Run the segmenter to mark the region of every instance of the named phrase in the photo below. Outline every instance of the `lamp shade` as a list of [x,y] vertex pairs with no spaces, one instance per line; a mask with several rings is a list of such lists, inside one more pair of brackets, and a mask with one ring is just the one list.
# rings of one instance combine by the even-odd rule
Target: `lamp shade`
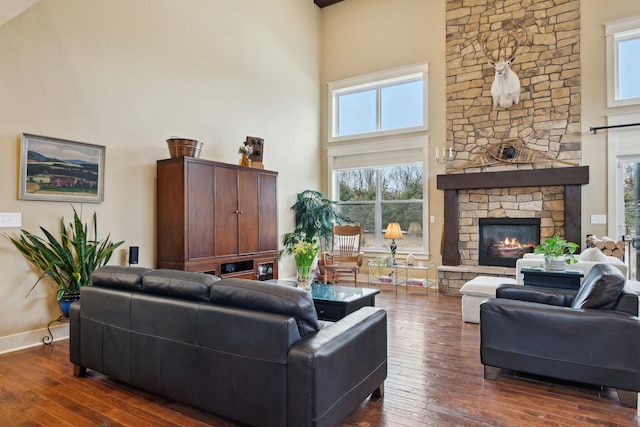
[[384,236],[385,239],[402,239],[403,237],[401,229],[400,224],[396,222],[392,222],[387,225],[387,227]]

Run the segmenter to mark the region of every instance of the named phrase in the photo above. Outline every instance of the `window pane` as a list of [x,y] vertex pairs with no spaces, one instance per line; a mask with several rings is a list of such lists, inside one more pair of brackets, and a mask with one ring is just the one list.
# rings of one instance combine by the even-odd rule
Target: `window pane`
[[382,200],[421,200],[423,197],[423,164],[415,164],[413,165],[403,165],[383,168],[382,173]]
[[374,201],[376,198],[376,169],[370,168],[365,169],[359,169],[341,170],[336,173],[336,178],[339,186],[338,197],[340,202],[355,201]]
[[618,65],[619,79],[619,98],[624,99],[640,97],[640,79],[637,78],[640,71],[640,36],[638,38],[620,41],[618,45],[619,61]]
[[363,234],[362,247],[371,248],[375,247],[375,203],[362,204],[354,203],[347,204],[339,204],[340,211],[350,217],[354,224],[363,224]]
[[376,89],[371,89],[364,91],[342,94],[338,96],[338,136],[342,136],[376,131]]
[[[398,251],[403,252],[422,251],[422,203],[386,203],[382,205],[382,223],[385,230],[388,223],[393,222],[399,222],[403,233],[403,238],[395,241],[398,247]],[[383,246],[388,248],[391,242],[387,239],[383,239]]]
[[399,129],[403,128],[423,126],[423,80],[417,81],[407,82],[381,88],[381,130]]

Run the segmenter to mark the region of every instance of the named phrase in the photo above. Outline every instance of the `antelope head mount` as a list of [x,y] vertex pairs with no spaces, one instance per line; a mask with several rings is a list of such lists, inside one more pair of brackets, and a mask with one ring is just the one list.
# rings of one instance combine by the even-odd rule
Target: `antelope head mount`
[[527,40],[527,31],[523,24],[514,24],[514,28],[501,35],[497,34],[497,52],[488,53],[487,48],[487,40],[492,33],[484,33],[479,36],[478,42],[484,54],[489,59],[488,63],[495,68],[495,74],[491,89],[494,107],[508,108],[519,103],[521,90],[519,78],[511,68],[512,65],[516,58],[518,50]]

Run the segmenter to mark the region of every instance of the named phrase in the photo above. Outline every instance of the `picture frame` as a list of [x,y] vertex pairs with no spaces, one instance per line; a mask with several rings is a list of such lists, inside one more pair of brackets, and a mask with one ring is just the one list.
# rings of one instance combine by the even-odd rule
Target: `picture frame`
[[20,180],[19,198],[25,200],[77,202],[88,202],[99,203],[104,200],[104,185],[105,147],[103,146],[23,133],[21,145]]

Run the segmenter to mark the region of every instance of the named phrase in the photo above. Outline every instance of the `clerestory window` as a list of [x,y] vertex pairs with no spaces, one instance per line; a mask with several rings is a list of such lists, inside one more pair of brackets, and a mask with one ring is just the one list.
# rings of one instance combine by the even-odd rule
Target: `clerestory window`
[[640,80],[637,76],[640,72],[640,17],[634,17],[605,24],[606,32],[607,68],[607,107],[614,107],[630,105],[640,105]]

